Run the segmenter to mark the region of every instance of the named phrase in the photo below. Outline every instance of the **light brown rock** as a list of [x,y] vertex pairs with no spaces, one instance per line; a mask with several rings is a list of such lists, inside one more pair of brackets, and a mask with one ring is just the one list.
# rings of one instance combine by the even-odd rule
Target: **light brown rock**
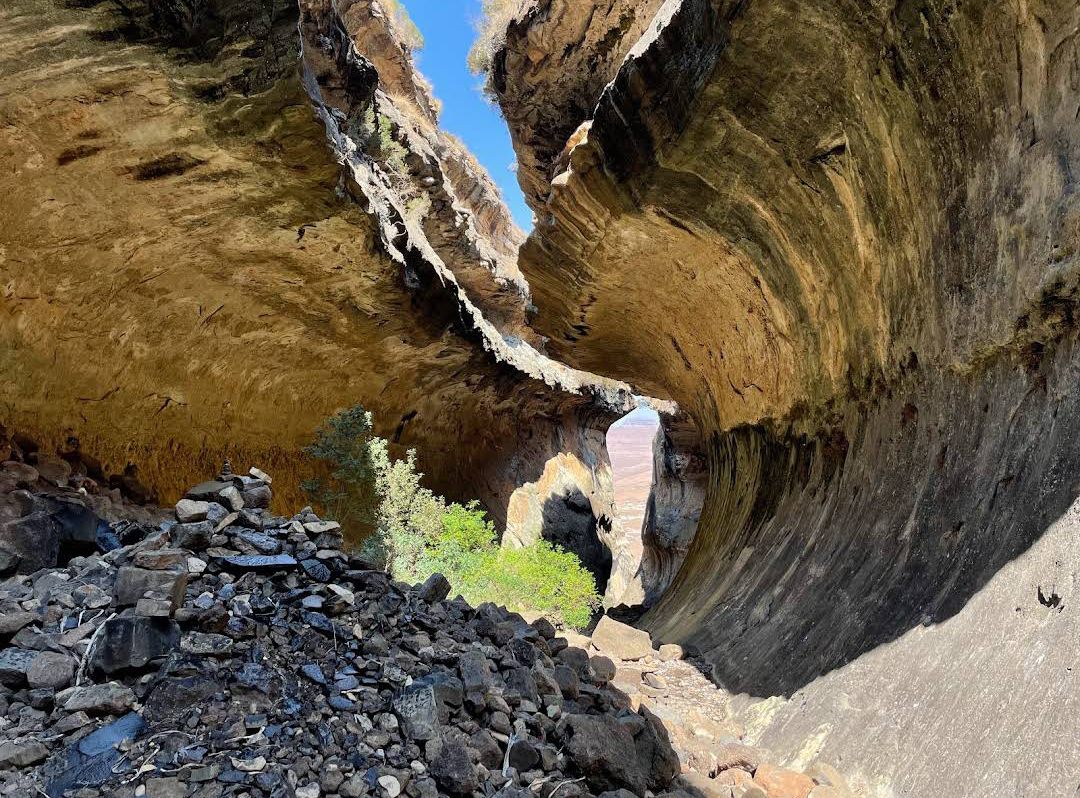
[[806,798],[815,785],[812,779],[805,775],[770,763],[762,763],[755,771],[753,781],[765,791],[769,798]]
[[676,644],[662,644],[658,650],[658,654],[661,661],[665,662],[684,659],[684,652],[682,647]]
[[642,659],[654,653],[649,633],[614,620],[608,616],[603,616],[593,631],[591,641],[593,646],[602,653],[616,659],[630,661]]
[[716,746],[715,751],[717,769],[721,771],[731,769],[739,769],[752,773],[760,766],[763,760],[762,752],[755,748],[738,743],[724,743]]

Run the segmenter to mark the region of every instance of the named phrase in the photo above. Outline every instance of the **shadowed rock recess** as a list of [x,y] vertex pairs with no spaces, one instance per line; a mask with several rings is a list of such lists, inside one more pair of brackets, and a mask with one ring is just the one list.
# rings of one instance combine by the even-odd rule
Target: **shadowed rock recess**
[[[480,496],[515,543],[542,535],[570,543],[600,575],[614,562],[608,600],[643,594],[648,608],[638,623],[658,642],[677,644],[730,696],[744,739],[801,772],[819,757],[840,765],[863,796],[1073,796],[1080,781],[1080,615],[1080,351],[1076,337],[1080,297],[1080,9],[1074,0],[1016,3],[800,0],[524,0],[495,54],[488,85],[508,122],[536,228],[523,244],[489,179],[459,143],[438,130],[436,105],[388,16],[375,0],[77,2],[8,0],[0,13],[0,421],[52,449],[75,437],[115,472],[132,462],[147,485],[171,500],[226,456],[272,469],[286,498],[304,464],[297,451],[323,417],[358,400],[376,412],[380,434],[418,450],[433,487],[454,497]],[[620,556],[604,432],[638,393],[678,404],[662,421],[638,574]]]

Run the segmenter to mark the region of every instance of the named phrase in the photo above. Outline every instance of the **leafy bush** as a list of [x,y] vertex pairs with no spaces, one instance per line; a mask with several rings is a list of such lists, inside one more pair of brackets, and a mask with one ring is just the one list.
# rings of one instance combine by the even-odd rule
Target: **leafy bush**
[[599,608],[600,601],[592,574],[582,566],[577,556],[545,541],[539,541],[523,548],[516,549],[496,547],[486,550],[470,570],[462,575],[461,594],[473,604],[488,601],[505,606],[513,611],[539,613],[560,624],[577,629],[587,626],[593,613]]
[[417,472],[415,451],[409,451],[405,459],[391,461],[386,441],[372,434],[372,415],[358,406],[329,419],[319,430],[316,442],[305,451],[330,464],[330,483],[314,480],[304,486],[330,517],[363,523],[366,536],[359,551],[404,582],[421,582],[437,571],[448,578],[453,591],[475,604],[492,601],[519,612],[543,614],[555,622],[576,628],[585,627],[600,604],[594,580],[575,555],[542,541],[520,549],[501,548],[495,528],[477,502],[450,504],[420,484],[423,475]]

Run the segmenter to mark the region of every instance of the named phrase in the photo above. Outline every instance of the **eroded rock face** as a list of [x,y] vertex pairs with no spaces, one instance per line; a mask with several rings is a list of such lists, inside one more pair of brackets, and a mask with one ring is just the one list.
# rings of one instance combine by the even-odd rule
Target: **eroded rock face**
[[[563,146],[536,137],[530,121],[545,116],[543,93],[517,91],[515,80],[561,86],[560,57],[590,39],[560,24],[559,3],[536,3],[511,27],[492,81],[515,138],[538,223],[520,258],[551,353],[572,365],[626,379],[644,393],[676,400],[697,432],[663,452],[695,468],[660,468],[670,481],[654,494],[658,512],[681,495],[701,521],[692,540],[670,519],[645,539],[658,585],[675,578],[644,622],[658,638],[683,643],[707,658],[720,685],[755,696],[800,696],[753,709],[757,732],[768,745],[857,762],[866,786],[916,794],[954,784],[960,793],[1054,790],[1064,761],[1080,754],[1059,667],[1036,652],[1077,652],[1076,625],[1038,585],[1075,583],[1079,564],[1064,542],[1076,531],[1076,316],[1080,215],[1076,198],[1080,96],[1079,10],[1072,1],[1009,7],[947,3],[711,2],[666,2],[642,35],[612,48],[628,55],[585,114],[566,114]],[[988,760],[986,728],[999,752],[1031,732],[1027,713],[998,711],[1036,681],[1056,683],[1037,744]],[[970,681],[974,662],[994,684],[973,692]],[[949,745],[926,746],[925,729],[940,728]],[[1005,648],[985,638],[991,627],[1011,642]]]
[[[303,503],[294,486],[306,467],[298,453],[322,418],[358,402],[375,411],[379,432],[401,448],[415,447],[433,488],[452,496],[480,496],[501,523],[512,491],[542,474],[566,424],[606,425],[620,411],[626,392],[611,380],[599,385],[545,361],[527,342],[540,340],[524,323],[527,293],[512,257],[520,238],[486,173],[435,126],[431,100],[377,3],[276,2],[272,11],[246,0],[215,0],[193,17],[178,3],[80,4],[18,0],[2,10],[4,58],[0,63],[0,191],[5,223],[0,231],[0,341],[4,422],[52,450],[73,436],[115,473],[135,462],[141,479],[167,501],[225,457],[268,463],[283,478],[278,497],[285,507]],[[570,448],[568,454],[590,459],[595,453]]]

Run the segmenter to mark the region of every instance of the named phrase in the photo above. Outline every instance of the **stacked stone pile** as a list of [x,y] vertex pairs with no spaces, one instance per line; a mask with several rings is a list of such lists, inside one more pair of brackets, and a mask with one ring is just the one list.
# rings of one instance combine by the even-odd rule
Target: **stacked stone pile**
[[[643,701],[617,688],[626,650],[618,661],[571,645],[545,620],[530,622],[501,608],[449,599],[449,583],[438,574],[417,587],[397,583],[343,547],[339,524],[319,519],[309,508],[288,519],[270,512],[271,478],[257,469],[237,476],[227,466],[218,479],[196,486],[175,507],[175,518],[116,550],[73,558],[63,566],[10,577],[0,589],[0,795],[88,798],[436,798],[441,795],[511,798],[622,798],[665,794],[753,797],[763,783],[772,798],[787,798],[769,785],[764,764],[739,760],[747,782],[732,783],[731,769],[700,775],[686,772],[658,715]],[[593,640],[602,650],[622,634],[620,629],[602,621]],[[628,641],[652,646],[627,626]]]

